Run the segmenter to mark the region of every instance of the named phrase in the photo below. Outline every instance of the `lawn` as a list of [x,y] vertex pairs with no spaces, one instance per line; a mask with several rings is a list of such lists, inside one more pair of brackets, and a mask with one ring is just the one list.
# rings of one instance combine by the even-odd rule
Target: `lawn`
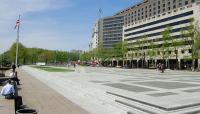
[[34,68],[40,69],[45,71],[52,72],[71,72],[75,70],[73,70],[67,69],[55,67],[43,66],[31,66]]

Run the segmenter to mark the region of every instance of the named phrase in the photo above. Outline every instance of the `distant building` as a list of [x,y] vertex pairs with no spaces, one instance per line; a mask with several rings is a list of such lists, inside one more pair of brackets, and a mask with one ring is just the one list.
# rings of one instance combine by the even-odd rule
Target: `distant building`
[[102,19],[103,23],[103,36],[102,40],[103,38],[102,46],[106,48],[112,48],[114,44],[119,43],[117,42],[122,41],[122,37],[124,21],[124,16],[122,15],[113,15],[115,16],[106,17]]
[[[120,41],[124,41],[127,42],[128,50],[126,57],[126,62],[127,66],[132,67],[142,67],[145,62],[149,68],[153,64],[154,66],[158,63],[162,62],[167,64],[167,61],[173,68],[178,62],[180,69],[187,65],[191,66],[191,62],[185,62],[185,58],[191,57],[192,51],[191,47],[189,46],[188,42],[178,46],[177,50],[171,50],[174,47],[170,47],[170,49],[165,53],[169,53],[168,57],[164,61],[161,48],[164,44],[164,40],[161,33],[169,27],[171,27],[171,34],[176,41],[180,41],[183,39],[181,35],[181,30],[187,30],[191,23],[191,19],[193,19],[200,22],[200,0],[144,0],[137,4],[127,8],[119,12],[112,16],[101,19],[102,25],[103,25],[102,32],[98,32],[100,38],[102,42],[102,46],[108,48],[112,47],[112,45]],[[153,58],[149,56],[148,51],[149,51],[150,43],[148,43],[141,45],[143,41],[144,37],[146,37],[147,42],[151,42],[154,43],[156,54]],[[175,57],[176,53],[178,54],[178,58]],[[200,64],[197,60],[195,64]],[[134,51],[135,48],[140,50]]]
[[92,49],[97,48],[99,46],[103,46],[105,48],[111,48],[112,46],[120,41],[122,41],[122,36],[124,20],[124,16],[122,15],[115,15],[113,16],[105,17],[101,19],[98,20],[95,24],[93,28],[92,39],[92,43],[91,41],[90,48]]
[[[149,62],[151,58],[148,55],[148,48],[150,45],[150,43],[139,47],[141,50],[137,52],[132,51],[134,47],[135,44],[139,44],[138,40],[140,40],[146,36],[148,41],[149,42],[153,41],[153,43],[157,44],[157,53],[156,57],[153,58],[155,61],[157,63],[162,61],[162,56],[160,52],[160,48],[163,44],[164,40],[162,37],[161,33],[168,27],[172,27],[171,33],[175,40],[180,40],[182,39],[181,35],[181,31],[187,29],[190,24],[190,20],[193,19],[200,22],[200,13],[199,15],[200,7],[200,1],[198,0],[145,0],[144,1],[123,10],[116,14],[126,13],[125,14],[124,18],[123,35],[123,41],[125,41],[128,43],[129,51],[126,58],[132,62],[128,63],[130,64],[139,62],[141,63],[142,58],[143,60],[143,55],[146,55],[145,60],[145,62]],[[184,63],[184,58],[187,57],[191,56],[191,50],[188,44],[184,44],[177,49],[179,63]],[[171,53],[167,60],[169,60],[172,65],[176,62],[175,58],[175,54],[172,50],[168,52]],[[131,61],[132,60],[136,60],[135,61]],[[184,66],[179,66],[182,67]]]
[[69,52],[74,53],[81,54],[85,51],[81,50],[72,50]]
[[101,43],[101,36],[100,38],[101,35],[100,34],[102,30],[101,27],[102,29],[102,25],[100,20],[98,20],[94,25],[92,32],[92,39],[90,45],[90,50],[92,50],[98,47]]

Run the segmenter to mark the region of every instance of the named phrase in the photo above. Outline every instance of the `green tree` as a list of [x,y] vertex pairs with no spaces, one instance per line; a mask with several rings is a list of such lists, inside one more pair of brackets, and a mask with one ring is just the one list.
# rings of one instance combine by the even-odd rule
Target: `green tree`
[[200,39],[200,33],[199,24],[197,21],[196,23],[194,19],[191,19],[191,23],[190,24],[187,28],[186,30],[183,30],[182,35],[185,41],[185,43],[187,46],[188,44],[191,50],[192,67],[192,70],[196,69],[195,68],[195,60],[198,59],[199,59],[199,55]]
[[173,37],[171,35],[171,27],[167,27],[161,34],[163,39],[163,43],[161,47],[162,53],[161,51],[162,55],[163,61],[166,61],[168,69],[169,67],[170,69],[169,62],[169,55],[171,54],[170,51],[170,47],[172,47],[172,42],[171,44]]
[[[155,45],[153,40],[151,40],[150,43],[149,47],[148,52],[147,52],[151,62],[150,63],[151,65],[150,66],[154,66],[155,68],[155,64],[152,63],[154,63],[153,60],[154,56],[155,58],[156,52],[156,48],[155,50],[156,46],[157,45]],[[152,65],[152,64],[153,64],[154,65]]]

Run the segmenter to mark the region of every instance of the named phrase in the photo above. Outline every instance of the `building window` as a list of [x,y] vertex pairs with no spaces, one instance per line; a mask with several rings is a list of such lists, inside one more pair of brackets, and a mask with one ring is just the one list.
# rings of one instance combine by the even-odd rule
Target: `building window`
[[185,52],[185,50],[181,50],[181,53],[184,54]]
[[175,54],[178,54],[178,50],[175,50]]
[[174,10],[176,7],[176,5],[173,5]]
[[189,49],[188,52],[191,53],[192,53],[192,49]]
[[188,5],[188,1],[185,1],[185,5]]
[[165,4],[163,4],[163,7],[165,7]]
[[165,9],[163,9],[163,12],[165,12]]
[[149,8],[151,8],[151,5],[149,5]]

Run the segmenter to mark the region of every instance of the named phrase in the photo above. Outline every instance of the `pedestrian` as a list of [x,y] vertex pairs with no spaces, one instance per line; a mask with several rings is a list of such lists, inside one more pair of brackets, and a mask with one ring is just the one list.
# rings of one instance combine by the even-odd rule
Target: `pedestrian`
[[161,64],[161,73],[164,73],[164,64]]
[[162,64],[160,62],[157,67],[158,67],[158,71],[161,71],[161,68]]
[[13,63],[12,66],[13,71],[15,71],[16,67],[15,63],[14,65]]
[[19,81],[21,80],[18,79],[17,72],[16,71],[12,71],[10,74],[11,81],[12,80],[18,83],[16,84],[19,85],[20,85]]
[[73,64],[75,69],[76,66],[76,63]]
[[6,99],[13,99],[14,97],[15,91],[14,87],[11,83],[11,80],[8,80],[6,85],[2,88],[1,93],[2,96],[5,96]]
[[159,64],[160,64],[159,62],[156,66],[158,72],[159,70],[159,66],[160,68]]

